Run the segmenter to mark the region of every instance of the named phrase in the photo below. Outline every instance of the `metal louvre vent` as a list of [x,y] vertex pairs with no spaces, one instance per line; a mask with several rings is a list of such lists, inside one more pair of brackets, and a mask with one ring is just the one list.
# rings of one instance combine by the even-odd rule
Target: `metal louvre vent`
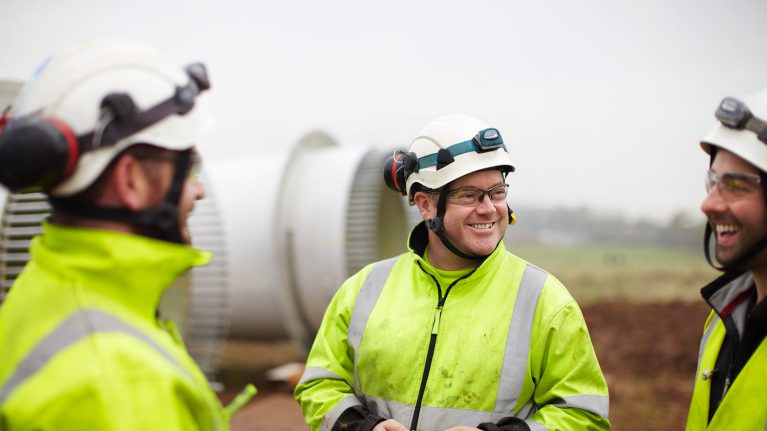
[[384,156],[381,151],[371,150],[364,157],[360,163],[354,177],[349,197],[347,210],[345,251],[346,269],[347,276],[354,274],[367,264],[377,260],[377,221],[380,215],[379,209],[380,201],[379,196],[383,182],[381,169],[383,164]]
[[[191,272],[191,295],[187,322],[185,330],[185,337],[188,350],[209,380],[214,380],[223,350],[223,345],[228,335],[229,321],[229,306],[227,284],[227,258],[223,224],[212,187],[206,187],[206,198],[196,203],[194,211],[189,219],[189,227],[194,246],[212,252],[214,257],[207,266],[194,268]],[[205,177],[201,177],[202,182],[206,183]]]
[[29,248],[32,237],[42,232],[41,223],[50,214],[50,207],[44,195],[36,193],[28,194],[8,194],[5,203],[0,221],[0,306],[14,281],[21,272],[29,259]]

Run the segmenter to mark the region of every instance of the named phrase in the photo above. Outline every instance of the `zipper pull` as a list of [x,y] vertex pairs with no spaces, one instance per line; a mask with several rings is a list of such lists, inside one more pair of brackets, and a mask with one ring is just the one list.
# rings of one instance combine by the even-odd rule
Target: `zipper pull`
[[731,379],[730,375],[728,375],[725,380],[724,386],[721,399],[722,398],[723,399],[727,392],[731,383]]
[[701,376],[703,378],[701,379],[705,381],[713,377],[718,371],[717,369],[710,369],[712,370],[704,370]]
[[435,312],[434,323],[433,322],[432,334],[438,334],[439,327],[442,310],[442,306],[438,306]]

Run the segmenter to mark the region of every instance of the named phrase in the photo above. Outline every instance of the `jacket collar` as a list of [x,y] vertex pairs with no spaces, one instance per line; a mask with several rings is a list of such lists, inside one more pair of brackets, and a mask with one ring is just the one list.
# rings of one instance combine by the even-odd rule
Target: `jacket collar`
[[701,295],[707,301],[717,314],[724,318],[728,317],[739,305],[744,304],[755,288],[753,276],[751,271],[737,273],[725,273],[701,289]]
[[117,301],[145,315],[154,316],[162,294],[178,277],[193,267],[207,264],[211,258],[210,253],[187,246],[135,235],[100,229],[67,227],[44,221],[42,234],[33,239],[30,250],[34,262],[47,271],[54,272],[78,285],[82,284],[94,293]]
[[[412,256],[420,263],[422,268],[434,268],[424,257],[425,252],[429,242],[428,229],[422,220],[412,229],[408,239],[408,247]],[[506,250],[502,240],[494,250],[482,263],[470,277],[474,277],[481,276],[486,273],[489,269],[495,267],[501,261],[502,257]]]

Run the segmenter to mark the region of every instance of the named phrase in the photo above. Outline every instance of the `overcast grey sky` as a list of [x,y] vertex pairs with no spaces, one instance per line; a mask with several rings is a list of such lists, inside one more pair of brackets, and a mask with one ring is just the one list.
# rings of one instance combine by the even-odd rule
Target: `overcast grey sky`
[[767,2],[763,0],[702,0],[464,1],[435,0],[339,1],[214,1],[4,0],[0,21],[0,40],[5,41],[0,59],[0,78],[26,79],[47,55],[70,43],[95,36],[129,37],[153,44],[183,63],[201,59],[208,64],[215,89],[206,98],[218,121],[203,150],[211,157],[287,149],[304,133],[317,128],[327,131],[345,145],[405,146],[434,117],[448,113],[468,113],[500,128],[519,169],[511,178],[511,205],[570,206],[588,205],[598,211],[621,212],[631,216],[665,220],[678,210],[698,214],[707,160],[697,143],[714,123],[713,113],[722,96],[747,94],[767,86]]

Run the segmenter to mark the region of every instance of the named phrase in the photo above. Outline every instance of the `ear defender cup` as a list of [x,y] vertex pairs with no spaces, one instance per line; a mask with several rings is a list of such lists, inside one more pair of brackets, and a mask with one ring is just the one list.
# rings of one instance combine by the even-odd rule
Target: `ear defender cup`
[[508,222],[510,225],[514,225],[516,222],[516,216],[512,209],[507,205],[508,215]]
[[77,137],[68,126],[61,121],[53,118],[41,119],[16,118],[10,121],[0,134],[0,183],[13,192],[27,192],[44,190],[53,186],[74,171],[79,157],[79,149]]
[[385,184],[391,189],[403,195],[407,195],[406,185],[407,179],[411,173],[418,172],[418,159],[415,153],[411,152],[396,151],[393,155],[388,157],[384,163],[384,169],[383,171]]

